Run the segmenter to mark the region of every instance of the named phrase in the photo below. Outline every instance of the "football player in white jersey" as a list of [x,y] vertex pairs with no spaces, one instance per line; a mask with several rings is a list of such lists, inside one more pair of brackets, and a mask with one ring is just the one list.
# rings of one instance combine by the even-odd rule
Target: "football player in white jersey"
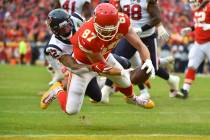
[[[45,54],[47,59],[49,63],[57,73],[59,70],[61,74],[64,78],[64,74],[62,72],[62,67],[64,72],[66,72],[67,76],[71,75],[68,71],[66,67],[65,67],[60,63],[58,59],[62,56],[65,55],[72,55],[73,52],[71,42],[69,41],[69,37],[73,35],[79,28],[78,24],[77,23],[79,19],[77,17],[71,16],[64,10],[62,9],[57,9],[53,10],[49,13],[47,23],[53,34],[49,42],[45,48]],[[53,94],[56,93],[61,92],[65,93],[64,88],[61,82],[55,81],[50,88],[42,97],[40,106],[42,109],[46,109],[52,100],[53,98],[50,96],[57,97]],[[101,92],[96,79],[97,78],[93,78],[89,84],[86,90],[86,95],[87,95],[92,99],[97,102],[101,100]],[[71,71],[77,73],[81,71],[81,65],[78,65],[72,58],[71,66],[68,66],[72,68]],[[58,99],[61,100],[65,99],[64,95],[67,95],[65,94],[60,94],[60,96],[58,96]],[[63,109],[64,104],[60,104]]]
[[[92,12],[91,5],[91,0],[60,0],[60,6],[64,9],[71,15],[73,16],[75,24],[74,22],[74,24],[77,29],[76,30],[83,24],[83,22],[91,16],[91,10]],[[63,74],[60,69],[57,69],[57,67],[60,67],[58,62],[53,65],[49,64],[48,66],[48,70],[52,73],[52,79],[49,83],[49,86],[52,86],[54,83],[63,79]],[[48,62],[48,59],[47,60]]]
[[[157,55],[157,37],[162,40],[167,40],[169,37],[169,35],[161,23],[160,13],[158,5],[156,0],[110,0],[109,2],[116,6],[120,6],[117,8],[129,16],[131,20],[132,26],[146,46],[147,46],[150,52],[151,58],[157,75],[167,81],[170,87],[170,96],[173,97],[180,93],[179,92],[179,77],[177,76],[171,75],[162,68],[158,66],[159,62],[158,63],[159,59]],[[131,63],[135,66],[141,65],[141,60],[139,60],[140,57],[136,53],[136,49],[133,47],[131,45],[126,39],[122,39],[116,48],[113,53],[118,54],[116,55],[122,56],[132,61]],[[106,82],[106,84],[102,89],[102,102],[106,102],[105,103],[109,102],[109,94],[110,94],[112,90],[110,86],[110,82]],[[140,84],[139,86],[141,93],[140,97],[145,98],[150,98],[150,96],[147,90],[144,86],[145,85]],[[156,34],[156,30],[157,28],[157,32]]]
[[59,0],[61,7],[65,9],[70,14],[76,13],[77,14],[84,19],[85,17],[85,19],[89,19],[91,15],[92,11],[91,2],[91,0]]

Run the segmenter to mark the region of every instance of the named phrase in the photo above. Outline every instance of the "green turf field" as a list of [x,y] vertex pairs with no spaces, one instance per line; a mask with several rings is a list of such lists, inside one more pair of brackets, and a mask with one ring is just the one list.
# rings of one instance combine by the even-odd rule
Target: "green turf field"
[[50,75],[44,67],[21,66],[16,66],[0,65],[0,140],[11,140],[16,139],[20,140],[33,139],[41,139],[64,140],[68,139],[87,140],[93,140],[97,139],[104,140],[108,139],[121,140],[133,140],[137,139],[156,140],[175,140],[196,139],[203,140],[210,139],[210,77],[197,77],[191,91],[190,98],[186,100],[174,99],[168,97],[168,87],[165,81],[161,80],[158,78],[152,81],[152,98],[155,102],[157,106],[149,111],[138,106],[127,104],[125,103],[121,94],[117,94],[112,97],[109,105],[101,104],[92,104],[86,97],[81,111],[78,115],[72,116],[68,116],[61,111],[56,100],[49,108],[50,109],[44,111],[39,108],[40,96],[36,93],[48,89],[48,83],[50,80]]

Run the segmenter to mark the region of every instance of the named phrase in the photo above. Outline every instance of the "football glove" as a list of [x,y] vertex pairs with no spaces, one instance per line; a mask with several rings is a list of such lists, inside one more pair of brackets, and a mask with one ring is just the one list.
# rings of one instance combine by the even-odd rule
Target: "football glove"
[[133,27],[133,30],[138,34],[136,35],[140,36],[142,32],[142,29],[141,28],[137,28]]
[[184,27],[186,28],[182,28],[180,32],[181,35],[184,36],[188,33],[192,31],[192,28],[190,27]]
[[153,66],[152,61],[150,59],[146,59],[146,60],[143,64],[141,68],[142,70],[146,70],[147,75],[149,73],[151,73],[151,78],[154,79],[155,77],[155,70]]
[[162,40],[167,41],[168,40],[170,35],[169,34],[163,26],[162,24],[157,27],[158,34],[158,38]]

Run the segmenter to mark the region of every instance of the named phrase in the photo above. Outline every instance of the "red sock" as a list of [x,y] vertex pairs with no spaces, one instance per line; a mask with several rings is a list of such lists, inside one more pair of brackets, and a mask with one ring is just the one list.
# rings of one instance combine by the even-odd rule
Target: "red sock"
[[133,85],[130,86],[126,88],[123,88],[117,87],[117,91],[118,90],[126,96],[128,97],[132,97],[133,95]]
[[65,113],[66,111],[66,105],[67,99],[67,95],[66,91],[62,90],[63,91],[59,91],[57,94],[57,98],[61,108]]
[[185,75],[185,79],[184,83],[191,84],[193,80],[195,80],[196,71],[194,69],[190,68],[188,68],[186,74]]

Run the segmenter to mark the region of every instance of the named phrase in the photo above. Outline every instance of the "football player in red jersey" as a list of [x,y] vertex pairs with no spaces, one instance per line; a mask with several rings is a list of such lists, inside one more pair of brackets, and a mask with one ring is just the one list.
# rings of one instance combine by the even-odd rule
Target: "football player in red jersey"
[[189,3],[193,11],[193,13],[194,27],[187,27],[183,29],[182,29],[181,33],[184,34],[185,34],[190,31],[193,31],[194,29],[195,40],[194,45],[191,49],[188,56],[189,59],[187,71],[186,71],[184,83],[182,88],[181,91],[183,95],[183,98],[187,98],[189,93],[189,91],[193,81],[195,80],[196,71],[199,66],[205,58],[205,56],[207,56],[209,61],[210,61],[210,1],[208,0],[189,0]]
[[[134,94],[132,85],[130,79],[130,75],[129,71],[124,69],[116,60],[111,53],[112,49],[115,48],[116,44],[119,42],[120,38],[124,37],[130,41],[137,49],[141,55],[143,62],[142,69],[146,70],[147,74],[151,73],[152,76],[154,76],[154,68],[150,59],[149,52],[145,45],[144,45],[130,26],[130,21],[128,17],[122,13],[118,13],[116,8],[110,4],[106,3],[102,3],[97,6],[94,13],[94,17],[85,23],[83,25],[79,30],[70,40],[73,45],[73,56],[76,62],[83,65],[88,66],[82,68],[80,73],[72,74],[72,75],[68,89],[68,94],[65,112],[70,115],[78,113],[80,110],[83,102],[85,89],[86,89],[87,85],[92,78],[99,74],[106,76],[110,79],[117,85],[119,90],[126,96],[128,100],[135,104],[137,104],[145,107],[153,106],[153,103],[150,99],[146,100],[141,100]],[[68,66],[68,55],[64,56],[59,60],[66,66]]]
[[[169,35],[163,26],[161,22],[160,12],[159,7],[156,0],[131,0],[127,1],[123,0],[109,0],[109,3],[113,4],[120,11],[129,16],[132,26],[137,34],[144,44],[148,47],[153,65],[155,69],[156,75],[165,80],[168,84],[170,89],[169,92],[169,97],[173,97],[179,94],[179,77],[171,74],[161,67],[161,63],[170,62],[174,58],[170,57],[160,59],[157,54],[158,38],[163,41],[168,39]],[[139,66],[141,65],[141,61],[139,57],[139,54],[133,46],[126,39],[122,38],[112,53],[119,55],[128,59],[133,67]],[[102,98],[101,102],[105,103],[109,103],[109,95],[114,92],[112,87],[111,89],[112,82],[109,80],[107,80],[104,87],[102,89]],[[143,98],[150,98],[149,92],[143,84],[139,83],[140,97]]]

